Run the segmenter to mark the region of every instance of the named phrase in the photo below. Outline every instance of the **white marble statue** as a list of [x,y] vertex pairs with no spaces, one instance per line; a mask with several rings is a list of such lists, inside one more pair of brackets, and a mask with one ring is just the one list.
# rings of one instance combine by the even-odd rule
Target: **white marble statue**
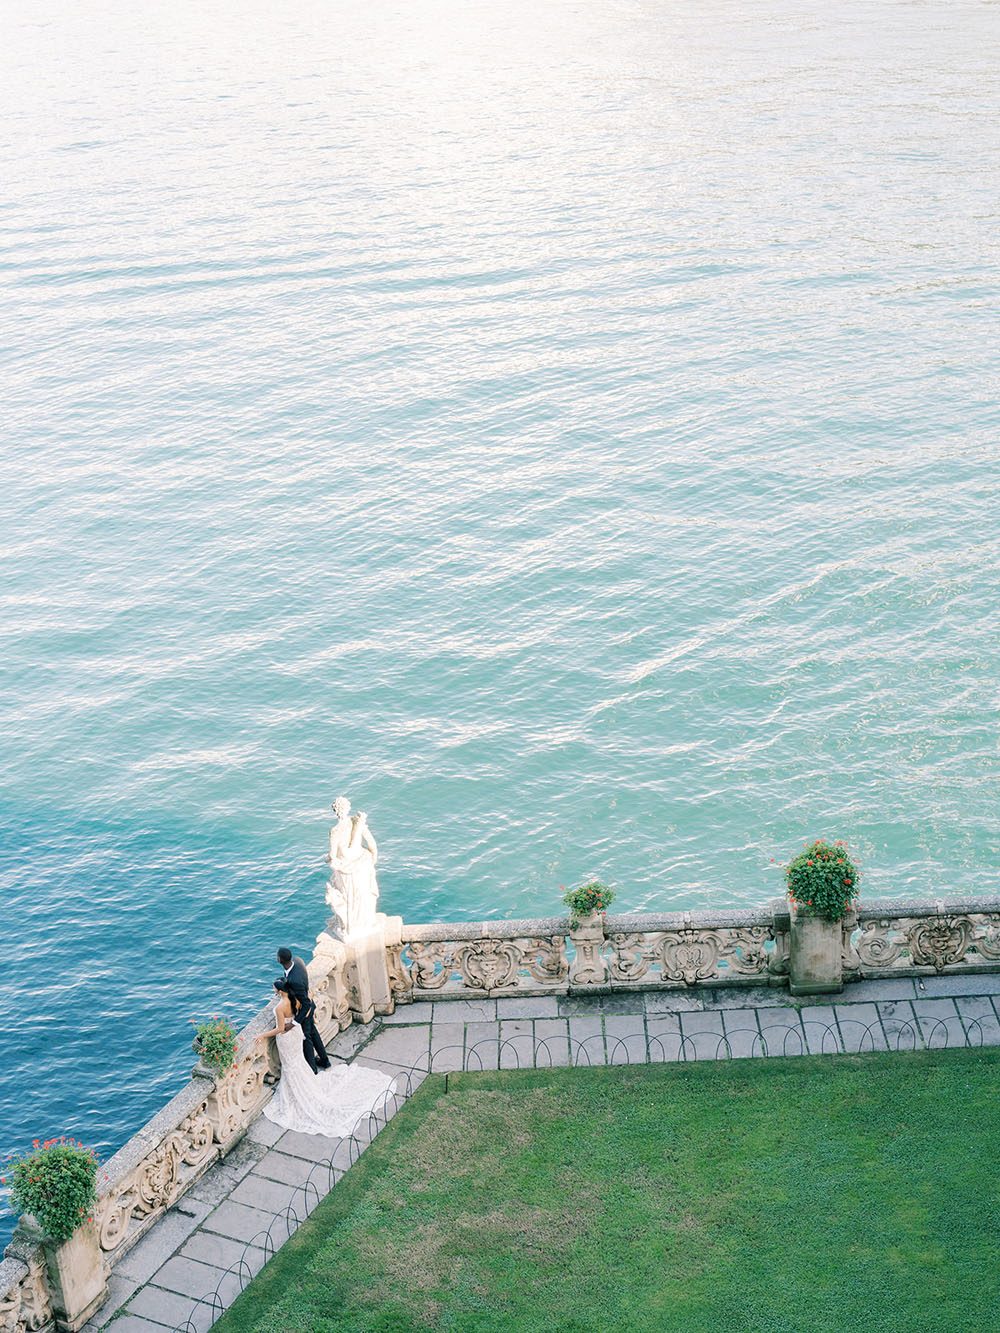
[[378,853],[375,841],[367,825],[367,816],[363,813],[350,817],[350,802],[342,796],[332,803],[337,822],[331,830],[328,861],[332,870],[327,890],[327,900],[334,914],[338,937],[345,940],[374,926],[378,893],[375,869]]

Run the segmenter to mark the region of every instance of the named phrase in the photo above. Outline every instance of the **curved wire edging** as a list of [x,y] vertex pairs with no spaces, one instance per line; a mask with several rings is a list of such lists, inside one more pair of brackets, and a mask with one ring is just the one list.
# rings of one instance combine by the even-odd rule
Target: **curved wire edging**
[[[625,1035],[597,1032],[579,1040],[564,1036],[538,1037],[524,1033],[502,1039],[483,1038],[468,1048],[457,1044],[439,1048],[423,1063],[399,1070],[390,1087],[337,1143],[329,1158],[315,1163],[287,1206],[276,1211],[270,1223],[245,1242],[239,1259],[224,1271],[213,1292],[196,1300],[194,1311],[172,1333],[205,1333],[344,1175],[430,1073],[442,1073],[668,1063],[749,1058],[781,1058],[811,1054],[859,1054],[878,1051],[906,1052],[919,1049],[978,1048],[985,1044],[981,1022],[973,1017],[955,1016],[924,1021],[894,1020],[889,1031],[880,1020],[868,1024],[849,1018],[831,1024],[801,1019],[797,1028],[781,1023],[683,1035],[679,1029],[654,1035],[641,1031]],[[253,1250],[263,1253],[263,1262],[253,1269],[250,1255]],[[209,1323],[201,1323],[201,1314],[210,1314]],[[530,1042],[530,1058],[526,1061],[525,1044]],[[239,1283],[233,1294],[231,1279]]]

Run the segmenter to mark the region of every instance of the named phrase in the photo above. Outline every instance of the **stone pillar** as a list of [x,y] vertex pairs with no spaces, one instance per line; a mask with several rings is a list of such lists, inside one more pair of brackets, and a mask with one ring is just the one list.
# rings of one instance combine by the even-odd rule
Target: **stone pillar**
[[601,953],[604,942],[604,914],[595,913],[570,925],[569,937],[577,953],[570,967],[569,982],[571,988],[579,986],[610,988],[608,963]]
[[108,1298],[107,1278],[95,1223],[91,1221],[83,1222],[66,1241],[58,1244],[44,1234],[35,1218],[27,1214],[20,1219],[8,1254],[19,1248],[19,1242],[29,1251],[40,1245],[44,1255],[46,1280],[56,1327],[62,1333],[74,1333],[83,1327]]
[[841,920],[831,921],[793,903],[790,908],[790,991],[793,996],[840,992],[843,988],[842,953],[843,926]]
[[392,1014],[394,1007],[386,948],[386,914],[377,912],[374,926],[353,932],[341,941],[346,954],[344,973],[351,1011],[356,1021],[368,1023],[377,1015]]

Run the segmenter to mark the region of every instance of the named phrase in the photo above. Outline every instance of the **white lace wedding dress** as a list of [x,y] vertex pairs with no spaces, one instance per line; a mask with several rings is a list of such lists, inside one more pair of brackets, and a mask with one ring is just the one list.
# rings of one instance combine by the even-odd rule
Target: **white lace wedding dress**
[[266,1117],[283,1128],[331,1137],[343,1137],[351,1133],[360,1119],[377,1107],[382,1107],[386,1093],[392,1088],[393,1078],[381,1071],[354,1065],[335,1065],[314,1075],[305,1058],[302,1049],[302,1029],[294,1021],[287,1032],[278,1034],[276,1039],[281,1065],[281,1076],[272,1099],[262,1111]]

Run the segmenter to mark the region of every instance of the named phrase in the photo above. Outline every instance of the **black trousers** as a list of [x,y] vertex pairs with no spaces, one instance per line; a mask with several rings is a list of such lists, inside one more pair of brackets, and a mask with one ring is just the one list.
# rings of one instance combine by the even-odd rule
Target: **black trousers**
[[303,1033],[303,1055],[314,1073],[320,1068],[326,1068],[331,1065],[315,1023],[315,1003],[309,1000],[306,1005],[301,1006],[295,1020],[301,1025]]

